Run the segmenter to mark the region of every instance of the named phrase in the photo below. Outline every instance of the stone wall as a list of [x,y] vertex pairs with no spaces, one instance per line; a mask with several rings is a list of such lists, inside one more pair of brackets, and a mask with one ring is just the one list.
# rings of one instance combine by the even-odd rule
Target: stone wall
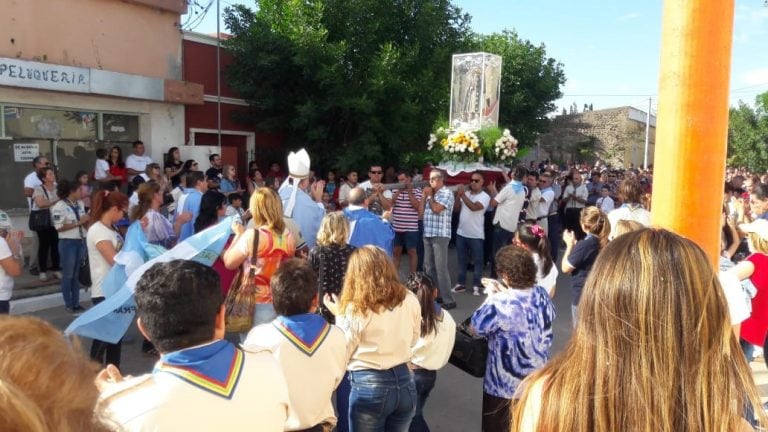
[[[586,161],[603,160],[614,166],[622,166],[627,168],[631,166],[639,167],[643,165],[645,134],[645,124],[630,118],[631,107],[620,107],[558,116],[554,118],[549,132],[539,137],[543,157],[559,162],[570,160]],[[648,164],[652,164],[655,139],[655,128],[652,123],[650,131]]]

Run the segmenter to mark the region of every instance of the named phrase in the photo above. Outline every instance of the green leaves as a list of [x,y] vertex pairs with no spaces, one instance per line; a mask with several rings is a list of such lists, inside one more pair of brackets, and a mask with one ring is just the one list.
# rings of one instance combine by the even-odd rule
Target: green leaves
[[731,108],[729,113],[728,158],[727,162],[729,166],[745,166],[753,172],[764,172],[768,170],[768,92],[757,96],[755,109],[740,101],[738,108]]
[[564,79],[561,65],[547,56],[544,48],[519,39],[514,32],[483,36],[473,35],[469,26],[471,17],[446,0],[259,0],[255,12],[242,5],[225,8],[225,24],[234,36],[223,44],[235,58],[227,72],[228,84],[252,105],[248,117],[239,119],[265,131],[284,132],[289,146],[307,146],[317,166],[342,169],[361,168],[372,163],[388,165],[420,161],[432,126],[437,118],[447,116],[450,91],[451,56],[455,53],[484,50],[504,56],[504,75],[502,83],[500,125],[510,126],[521,143],[531,145],[536,135],[547,127],[545,114],[553,109]]

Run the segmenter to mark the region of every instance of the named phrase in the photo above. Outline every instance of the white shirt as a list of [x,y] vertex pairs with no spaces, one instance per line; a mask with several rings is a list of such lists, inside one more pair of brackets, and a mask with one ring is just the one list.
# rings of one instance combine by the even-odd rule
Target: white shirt
[[119,233],[106,226],[98,220],[88,230],[86,238],[86,242],[92,281],[91,294],[92,298],[104,297],[102,286],[103,281],[106,275],[112,267],[102,255],[97,248],[97,244],[102,241],[110,241],[117,252],[122,248],[123,241]]
[[[369,190],[373,189],[373,185],[370,180],[365,181],[365,182],[358,184],[357,188],[358,187],[362,188],[363,190],[367,192]],[[390,190],[385,190],[382,193],[383,197],[390,200],[392,199],[392,191]]]
[[[5,270],[0,265],[0,301],[6,301],[11,299],[13,289],[14,285],[14,281],[12,277],[6,274]],[[5,238],[0,237],[0,260],[4,260],[13,256],[12,252]]]
[[504,230],[513,232],[517,229],[520,213],[525,201],[525,192],[521,185],[519,192],[515,192],[510,181],[498,194],[494,199],[498,204],[493,222],[495,224],[499,224]]
[[621,220],[630,220],[638,222],[645,226],[650,226],[651,218],[651,213],[639,205],[631,205],[625,204],[620,207],[612,211],[607,215],[611,226],[611,232],[609,239],[615,238],[617,223]]
[[[38,186],[42,186],[42,181],[38,177],[36,171],[33,171],[26,176],[24,180],[24,188],[34,189]],[[33,200],[30,198],[28,198],[28,202],[30,210],[33,209]]]
[[580,198],[586,201],[588,197],[588,191],[585,185],[583,183],[575,188],[571,183],[566,187],[563,194],[563,198],[566,202],[565,208],[584,208],[586,204],[578,202],[571,198],[575,197]]
[[[139,156],[132,154],[127,157],[125,161],[125,165],[127,169],[132,169],[139,172],[144,172],[148,164],[152,163],[152,159],[148,156],[144,155],[143,156]],[[129,181],[130,181],[136,176],[129,176]]]
[[[68,200],[60,200],[51,208],[51,212],[53,227],[57,229],[59,239],[74,239],[81,240],[85,238],[86,232],[85,227],[81,226],[76,227],[63,231],[58,231],[61,228],[66,224],[76,224],[79,220],[73,208]],[[77,208],[81,219],[86,214],[83,202],[78,199],[74,204]]]
[[551,205],[554,200],[555,196],[555,192],[552,188],[548,188],[541,193],[541,198],[538,203],[538,217],[545,217],[549,215],[549,210]]
[[287,382],[291,409],[285,427],[285,431],[303,430],[324,422],[336,424],[336,417],[332,402],[332,395],[346,372],[347,357],[346,348],[346,340],[343,332],[337,326],[331,326],[329,332],[320,346],[313,352],[311,356],[300,350],[279,331],[275,327],[272,322],[252,328],[242,345],[244,350],[248,352],[268,351],[280,365]]
[[106,178],[109,174],[109,165],[107,161],[102,159],[97,159],[95,163],[94,174],[94,180],[102,180]]
[[465,191],[463,195],[473,203],[481,203],[483,208],[479,210],[471,210],[462,199],[462,204],[459,216],[459,222],[457,230],[457,234],[465,238],[478,239],[484,239],[484,214],[490,203],[490,197],[486,192],[482,191],[476,194],[472,194],[471,191]]
[[408,291],[403,302],[392,310],[384,308],[378,313],[369,313],[363,316],[347,314],[337,316],[337,323],[344,332],[347,340],[347,351],[351,353],[350,360],[347,369],[351,371],[368,369],[385,370],[410,361],[411,357],[411,347],[417,342],[420,332],[421,318],[420,305],[414,294]]
[[357,185],[353,186],[350,186],[349,183],[345,182],[340,187],[338,198],[338,202],[341,203],[346,203],[348,200],[348,196],[352,188],[357,187]]
[[596,202],[596,206],[601,209],[605,214],[609,213],[614,210],[615,205],[613,199],[609,196],[607,197],[602,197],[598,198]]
[[746,295],[738,278],[733,272],[721,272],[718,273],[719,280],[725,295],[726,302],[728,307],[731,325],[738,325],[749,317],[751,313],[751,299]]
[[537,220],[541,216],[546,216],[546,213],[540,213],[540,201],[542,197],[542,193],[538,187],[534,187],[531,191],[529,202],[528,206],[525,211],[527,220]]
[[128,379],[109,387],[102,395],[108,417],[116,422],[127,432],[174,431],[201,431],[252,430],[262,432],[283,432],[288,415],[289,405],[287,385],[280,367],[267,351],[256,353],[245,352],[243,368],[234,392],[230,399],[222,397],[196,387],[169,373],[156,373]]
[[544,288],[547,292],[551,296],[556,285],[558,274],[557,265],[554,261],[548,274],[544,275],[543,270],[543,262],[538,253],[534,252],[532,253],[537,269],[536,284]]
[[53,191],[46,189],[42,183],[35,187],[32,197],[31,204],[31,210],[35,211],[38,210],[42,210],[37,205],[35,201],[36,196],[42,197],[49,201],[53,201],[58,199],[55,190],[55,186]]
[[450,357],[455,342],[456,328],[455,322],[451,315],[445,310],[441,310],[441,315],[436,322],[436,331],[418,339],[416,343],[412,348],[412,356],[411,363],[427,370],[436,370],[440,369],[446,365]]

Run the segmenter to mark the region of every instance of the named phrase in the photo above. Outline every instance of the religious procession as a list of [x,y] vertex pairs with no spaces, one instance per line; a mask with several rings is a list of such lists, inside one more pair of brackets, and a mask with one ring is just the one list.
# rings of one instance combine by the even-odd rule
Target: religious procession
[[[564,29],[525,25],[550,16],[545,7],[491,1],[499,12],[520,18],[508,21],[467,0],[386,3],[369,0],[293,2],[271,1],[33,0],[8,4],[0,28],[10,45],[0,51],[0,230],[0,431],[193,431],[230,430],[340,432],[763,431],[768,424],[768,265],[768,75],[742,74],[749,31],[768,22],[768,8],[741,0],[714,5],[685,0],[607,10],[593,1],[558,15],[592,14],[616,29],[617,41],[601,41],[605,49],[620,58],[634,25],[657,29],[649,94],[565,54],[579,43]],[[51,31],[43,39],[31,32],[35,20]],[[583,30],[594,41],[607,30],[591,25]],[[620,102],[640,96],[647,106]]]

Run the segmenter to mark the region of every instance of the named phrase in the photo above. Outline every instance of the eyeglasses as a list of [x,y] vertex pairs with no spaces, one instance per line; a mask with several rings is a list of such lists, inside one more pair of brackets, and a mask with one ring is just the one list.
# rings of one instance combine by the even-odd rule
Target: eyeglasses
[[482,179],[471,179],[471,182],[474,183],[478,183],[482,182]]
[[441,177],[430,177],[429,179],[430,181],[437,180],[441,179]]
[[375,174],[379,175],[383,173],[382,171],[369,171],[370,174]]

